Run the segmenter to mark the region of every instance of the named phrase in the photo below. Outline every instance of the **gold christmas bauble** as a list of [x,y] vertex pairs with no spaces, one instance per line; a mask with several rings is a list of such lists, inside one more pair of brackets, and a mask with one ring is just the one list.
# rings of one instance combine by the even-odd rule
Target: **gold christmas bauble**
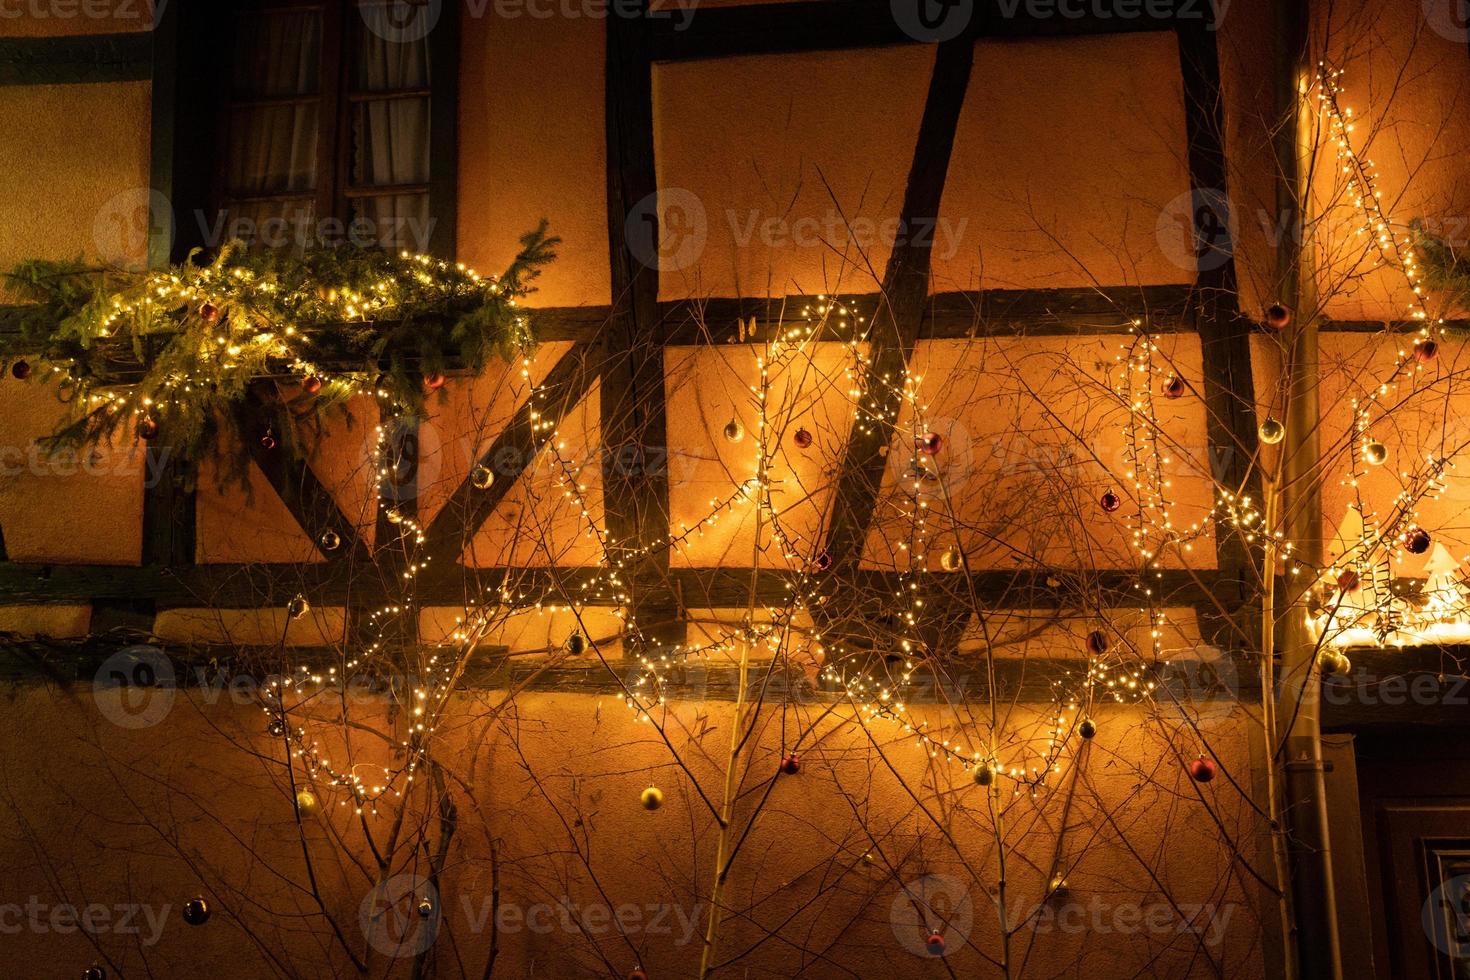
[[471,481],[474,488],[482,490],[487,489],[494,483],[494,474],[490,467],[482,464],[477,464],[473,469],[471,473]]
[[738,419],[732,418],[725,426],[723,431],[725,439],[730,443],[734,444],[742,441],[745,434],[745,429],[742,423]]
[[654,786],[650,786],[643,791],[641,795],[641,804],[646,810],[653,811],[658,809],[662,806],[663,800],[663,794],[661,790]]
[[1363,445],[1363,457],[1366,462],[1372,465],[1381,465],[1387,460],[1388,450],[1384,444],[1375,440],[1371,440]]
[[1285,429],[1283,424],[1273,417],[1269,417],[1260,423],[1258,433],[1261,442],[1268,445],[1273,445],[1281,442],[1285,434]]
[[320,805],[318,798],[310,790],[302,789],[296,795],[296,804],[299,812],[305,815],[314,815],[319,811]]
[[993,782],[994,776],[994,771],[988,763],[980,763],[973,769],[973,779],[976,784],[982,786],[989,786]]
[[949,548],[941,554],[941,565],[944,570],[950,572],[955,572],[961,570],[963,566],[963,557],[960,551],[956,548]]

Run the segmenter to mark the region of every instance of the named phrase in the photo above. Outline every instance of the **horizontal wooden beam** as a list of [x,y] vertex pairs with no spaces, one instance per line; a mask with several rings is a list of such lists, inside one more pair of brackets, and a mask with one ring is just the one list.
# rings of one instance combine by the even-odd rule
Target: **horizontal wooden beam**
[[[340,649],[313,647],[281,648],[138,643],[138,636],[114,636],[71,641],[35,641],[0,638],[0,683],[21,685],[44,683],[108,685],[130,673],[114,655],[144,656],[169,687],[200,699],[230,700],[260,689],[271,675],[341,667]],[[1054,701],[1058,689],[1078,690],[1087,672],[1086,659],[996,658],[993,671],[979,655],[946,658],[944,671],[916,670],[902,695],[905,705],[988,702],[992,697],[1007,702],[1045,704]],[[646,696],[651,691],[637,662],[614,660],[603,663],[590,653],[577,657],[511,656],[504,647],[483,646],[472,651],[459,683],[468,690],[519,690],[616,697],[635,687]],[[1260,700],[1252,664],[1240,659],[1233,670],[1218,670],[1203,684],[1185,667],[1161,664],[1152,672],[1160,687],[1155,698],[1162,704]],[[740,686],[738,667],[697,657],[666,669],[659,693],[674,701],[734,701]],[[436,679],[412,675],[421,651],[401,649],[379,654],[339,683],[350,698],[383,699],[391,686],[400,693],[414,684]],[[803,669],[750,671],[748,698],[791,699],[814,704],[833,704],[846,699],[841,683],[825,675],[812,680]],[[173,676],[158,668],[165,657]]]
[[[149,30],[101,35],[46,37],[0,37],[0,86],[74,84],[148,80],[152,73],[152,36]],[[148,4],[140,2],[136,7],[146,12]]]
[[651,20],[651,58],[656,62],[846,49],[936,42],[957,36],[967,30],[986,38],[1007,39],[1084,36],[1173,30],[1179,19],[1203,8],[1185,2],[1124,5],[1114,14],[1086,5],[1012,3],[1005,0],[977,0],[972,4],[952,3],[940,7],[937,17],[930,15],[923,0],[809,0],[694,9],[685,17],[678,5]]

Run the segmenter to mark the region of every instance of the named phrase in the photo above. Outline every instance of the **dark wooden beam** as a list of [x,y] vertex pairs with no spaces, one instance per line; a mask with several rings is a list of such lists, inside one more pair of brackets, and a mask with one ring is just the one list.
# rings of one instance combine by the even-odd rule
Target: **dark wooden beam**
[[[855,566],[861,558],[877,502],[886,462],[885,451],[892,441],[902,396],[902,381],[916,341],[928,297],[931,251],[930,236],[912,235],[892,249],[883,281],[882,298],[874,310],[868,335],[870,364],[857,422],[852,429],[840,468],[824,550],[839,572]],[[899,218],[899,228],[911,228],[938,215],[960,115],[971,73],[975,50],[972,38],[962,37],[938,46]]]
[[235,419],[237,434],[251,460],[278,495],[302,530],[316,546],[324,534],[331,532],[338,536],[341,544],[335,549],[320,552],[329,561],[365,560],[368,556],[367,544],[358,533],[357,523],[343,513],[329,490],[322,484],[308,464],[304,452],[294,452],[286,443],[287,438],[300,438],[283,431],[290,422],[282,406],[268,405],[256,389],[247,402],[236,407]]
[[75,84],[148,80],[152,76],[152,31],[142,31],[100,35],[44,37],[0,37],[0,86]]
[[[1224,140],[1224,120],[1215,25],[1210,19],[1179,22],[1178,35],[1180,66],[1183,81],[1188,163],[1197,272],[1198,317],[1210,471],[1216,485],[1261,502],[1260,485],[1253,463],[1258,447],[1255,399],[1249,340],[1255,324],[1239,310]],[[1259,586],[1260,578],[1242,531],[1232,527],[1222,511],[1214,525],[1222,604],[1229,609],[1241,608]],[[1205,637],[1207,641],[1224,642],[1244,639],[1223,619],[1217,624],[1225,635]]]
[[[1088,666],[1084,659],[999,658],[991,671],[980,657],[961,656],[947,659],[943,671],[917,670],[905,689],[904,704],[988,703],[992,698],[1004,702],[1044,704],[1053,702],[1058,685],[1079,688]],[[638,681],[644,672],[634,663],[609,668],[589,657],[549,664],[544,656],[508,656],[504,647],[482,646],[474,651],[459,684],[470,690],[518,689],[603,696],[620,694]],[[285,667],[327,668],[340,665],[341,650],[306,646],[289,648],[159,643],[153,647],[170,659],[176,689],[224,691],[250,677],[259,683]],[[20,685],[40,683],[93,683],[107,658],[148,638],[122,631],[122,635],[74,640],[28,640],[0,637],[0,682]],[[666,669],[662,695],[681,700],[733,701],[738,693],[739,669],[698,659]],[[846,700],[840,683],[824,677],[809,679],[803,670],[753,671],[749,680],[748,696],[831,704]],[[1223,671],[1220,684],[1194,685],[1162,665],[1153,672],[1162,687],[1181,684],[1192,699],[1255,702],[1260,698],[1249,663],[1241,661],[1235,671]],[[392,648],[344,679],[341,688],[357,698],[385,697],[384,679],[401,679],[402,664],[416,662],[410,651]]]
[[430,101],[430,158],[429,217],[432,224],[427,242],[415,243],[415,247],[445,259],[452,259],[456,256],[458,216],[460,56],[462,4],[456,1],[443,4],[428,39],[432,93]]
[[1322,726],[1325,732],[1375,733],[1404,732],[1420,729],[1470,728],[1470,681],[1465,666],[1470,660],[1470,648],[1462,646],[1414,648],[1360,649],[1349,651],[1353,669],[1345,675],[1327,678],[1321,688]]
[[603,359],[600,382],[604,527],[611,542],[609,560],[623,567],[629,587],[631,619],[646,641],[658,645],[683,643],[685,632],[665,591],[659,588],[669,568],[668,547],[656,545],[669,534],[669,490],[664,366],[658,298],[662,241],[654,153],[652,68],[648,48],[649,20],[639,17],[614,17],[608,21],[605,82],[606,186],[612,307],[603,339]]
[[946,40],[960,33],[996,38],[1070,37],[1171,30],[1181,18],[1203,15],[1199,4],[1135,4],[1134,16],[1101,14],[1084,4],[1065,11],[1055,4],[1045,9],[1004,0],[977,0],[972,4],[931,5],[921,16],[925,0],[808,0],[699,9],[686,18],[678,4],[653,18],[650,45],[653,61],[672,61],[925,43]]
[[[402,587],[389,576],[357,575],[341,564],[324,562],[281,564],[207,564],[173,568],[142,566],[64,565],[0,562],[0,603],[15,605],[42,605],[139,598],[155,601],[159,607],[265,608],[282,605],[299,592],[319,605],[374,604],[396,597]],[[1136,573],[1122,570],[986,570],[972,575],[975,596],[985,608],[1064,609],[1138,605],[1143,594]],[[504,591],[520,602],[540,598],[577,601],[587,596],[589,605],[613,604],[592,594],[606,574],[599,568],[460,569],[442,580],[422,575],[415,591],[419,606],[459,606],[486,602]],[[658,587],[669,593],[680,592],[687,607],[740,608],[752,598],[752,572],[747,567],[672,568]],[[1167,571],[1150,580],[1148,587],[1158,606],[1193,606],[1209,600],[1215,577],[1213,572]],[[897,573],[874,569],[850,570],[843,582],[852,600],[891,596],[910,581]],[[786,606],[796,594],[796,575],[763,569],[754,576],[754,599],[763,605]],[[968,597],[969,590],[958,576],[934,576],[933,594]]]
[[594,342],[577,343],[561,357],[525,404],[518,409],[507,426],[478,458],[475,465],[490,468],[494,481],[483,490],[473,484],[474,467],[424,531],[423,552],[436,560],[421,579],[419,589],[451,588],[466,571],[457,562],[467,543],[535,459],[567,414],[588,394],[596,377],[599,355]]
[[143,446],[143,479],[142,552],[140,559],[143,565],[180,568],[193,565],[196,554],[196,498],[197,468],[180,447],[170,444],[167,423],[161,423],[159,437]]

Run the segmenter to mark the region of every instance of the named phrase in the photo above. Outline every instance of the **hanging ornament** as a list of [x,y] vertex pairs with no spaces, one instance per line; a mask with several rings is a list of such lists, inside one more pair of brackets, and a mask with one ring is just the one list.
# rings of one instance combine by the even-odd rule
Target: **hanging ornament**
[[183,908],[183,917],[185,922],[192,926],[200,926],[205,924],[211,916],[211,910],[206,900],[201,897],[196,897],[185,902]]
[[1201,757],[1189,763],[1188,770],[1191,778],[1200,783],[1210,782],[1216,775],[1216,766],[1212,760]]
[[136,430],[138,437],[144,441],[151,441],[157,438],[159,434],[159,426],[157,422],[150,417],[145,416],[138,422]]
[[277,443],[272,430],[269,428],[260,436],[259,443],[264,450],[272,450],[276,447]]
[[960,551],[954,547],[950,547],[943,552],[940,559],[941,567],[948,572],[955,572],[960,571],[963,567],[963,557]]
[[1099,499],[1100,505],[1105,512],[1110,513],[1116,512],[1122,505],[1122,501],[1119,495],[1110,489],[1104,492]]
[[944,955],[945,949],[945,941],[942,935],[937,932],[932,932],[926,937],[925,944],[926,948],[929,953],[934,956],[940,956]]
[[799,449],[806,449],[810,447],[814,441],[812,433],[804,427],[799,427],[793,435],[793,442]]
[[434,911],[434,906],[428,895],[422,897],[417,905],[417,912],[421,918],[426,919],[430,917]]
[[330,552],[335,551],[341,546],[342,540],[340,534],[333,530],[329,529],[322,532],[318,540],[320,546],[322,550]]
[[1360,577],[1357,571],[1352,568],[1345,568],[1340,571],[1336,579],[1336,585],[1337,589],[1345,593],[1354,591],[1360,586]]
[[489,466],[482,464],[476,464],[471,473],[471,483],[477,489],[484,490],[490,488],[494,481],[494,472]]
[[1087,650],[1094,656],[1100,656],[1106,653],[1110,644],[1106,633],[1102,630],[1094,630],[1088,634],[1085,641]]
[[641,804],[645,810],[652,811],[658,810],[662,806],[663,800],[663,794],[661,790],[654,786],[650,786],[641,793]]
[[442,373],[434,372],[424,376],[424,385],[427,390],[432,391],[436,391],[442,388],[446,382],[445,376]]
[[315,794],[309,790],[303,789],[296,794],[296,803],[298,811],[302,814],[309,816],[314,815],[319,811],[320,805],[319,801]]
[[1437,357],[1438,345],[1436,341],[1426,338],[1416,342],[1413,347],[1413,357],[1420,363],[1429,363]]
[[404,519],[403,515],[396,509],[389,509],[384,516],[389,523],[397,525],[402,523]]
[[1430,534],[1422,528],[1416,527],[1409,530],[1405,535],[1403,541],[1406,550],[1414,554],[1423,554],[1428,551],[1432,542]]
[[1166,397],[1172,399],[1176,399],[1181,397],[1187,392],[1187,387],[1184,381],[1181,377],[1174,375],[1169,378],[1165,383],[1163,387],[1163,392]]
[[1363,457],[1366,462],[1372,465],[1381,465],[1387,460],[1388,450],[1384,444],[1376,440],[1370,440],[1363,445]]
[[287,608],[288,616],[292,619],[301,619],[310,609],[310,605],[307,599],[303,596],[298,594],[289,601]]
[[276,738],[280,738],[284,736],[286,731],[286,727],[280,719],[273,719],[268,726],[268,734]]
[[13,363],[11,367],[11,373],[14,378],[18,380],[25,380],[29,378],[32,372],[31,366],[26,360],[22,359]]
[[1261,442],[1268,445],[1274,445],[1281,442],[1284,437],[1285,431],[1284,425],[1274,417],[1268,417],[1259,424],[1258,434]]
[[1084,739],[1091,740],[1095,735],[1097,730],[1096,725],[1090,718],[1085,718],[1079,723],[1078,730],[1080,736]]
[[1292,312],[1287,306],[1277,303],[1266,308],[1264,325],[1269,332],[1276,332],[1282,330],[1290,324],[1292,319]]
[[1067,878],[1059,873],[1053,876],[1049,884],[1049,890],[1051,894],[1059,898],[1065,898],[1070,892],[1070,886]]
[[972,773],[973,781],[980,786],[989,786],[993,782],[994,776],[994,771],[989,763],[982,762],[976,765]]
[[318,393],[323,386],[323,380],[318,376],[313,375],[307,377],[303,380],[302,387],[306,393],[314,395]]
[[107,974],[105,968],[99,965],[94,965],[85,969],[82,976],[82,980],[106,980]]
[[942,436],[935,432],[930,431],[916,438],[916,449],[928,455],[935,455],[940,451],[943,441]]
[[742,423],[736,418],[732,418],[725,425],[723,431],[725,440],[733,445],[741,442],[745,435],[745,429]]
[[647,980],[647,973],[640,967],[636,967],[629,973],[629,980]]
[[200,306],[198,311],[199,315],[205,322],[212,323],[216,322],[219,318],[220,312],[219,308],[214,303],[206,301]]
[[825,572],[833,567],[834,561],[830,553],[824,550],[816,556],[812,563],[813,566],[816,570]]
[[1318,666],[1323,676],[1346,675],[1351,672],[1351,660],[1339,650],[1329,649],[1321,652],[1318,657]]
[[573,632],[568,637],[565,644],[566,649],[569,654],[573,656],[578,656],[585,652],[586,642],[582,634],[578,632]]
[[799,758],[796,754],[792,753],[784,755],[780,764],[780,772],[787,775],[796,775],[800,770],[800,762]]

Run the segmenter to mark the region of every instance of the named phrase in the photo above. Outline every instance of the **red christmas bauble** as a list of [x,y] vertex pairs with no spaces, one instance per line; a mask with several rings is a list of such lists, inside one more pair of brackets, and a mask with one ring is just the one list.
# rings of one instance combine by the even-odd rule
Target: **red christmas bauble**
[[1089,652],[1095,655],[1102,655],[1109,649],[1109,642],[1106,633],[1102,630],[1094,630],[1087,635],[1086,642],[1086,646]]
[[31,365],[26,361],[22,359],[13,363],[11,367],[11,373],[14,378],[18,380],[25,380],[29,378],[32,372]]
[[220,311],[216,305],[210,302],[205,302],[200,307],[198,312],[201,318],[207,322],[212,323],[218,320]]
[[629,980],[647,980],[647,973],[640,967],[636,967],[629,975]]
[[1414,344],[1413,351],[1413,355],[1418,362],[1423,363],[1427,363],[1434,360],[1437,355],[1438,345],[1436,341],[1429,339],[1422,339]]
[[1353,568],[1347,568],[1340,571],[1336,579],[1336,585],[1338,589],[1344,592],[1349,592],[1354,590],[1360,585],[1360,578],[1358,573]]
[[159,426],[157,422],[150,417],[145,416],[137,424],[137,434],[139,438],[145,441],[151,441],[157,437],[159,433]]
[[1187,390],[1184,380],[1180,377],[1176,375],[1171,377],[1164,383],[1163,392],[1165,396],[1171,399],[1176,399],[1183,396]]
[[916,438],[916,445],[919,450],[927,454],[932,455],[936,454],[940,451],[943,441],[942,436],[935,432],[930,431]]
[[438,390],[443,387],[446,382],[445,376],[441,373],[435,372],[425,376],[424,380],[424,384],[427,389],[431,391]]
[[1216,772],[1216,767],[1213,761],[1203,758],[1190,761],[1188,768],[1190,776],[1197,782],[1204,783],[1214,779]]
[[1423,554],[1428,551],[1432,542],[1430,534],[1422,528],[1415,527],[1407,532],[1404,537],[1404,548],[1412,554]]
[[273,450],[276,446],[277,442],[272,432],[268,430],[260,437],[259,442],[262,448],[268,450]]
[[780,770],[783,774],[794,775],[800,771],[800,761],[798,756],[794,753],[783,756],[780,765]]
[[798,448],[805,449],[810,447],[814,441],[813,436],[806,428],[800,426],[793,435],[793,442]]
[[946,946],[944,938],[941,934],[935,932],[928,935],[925,940],[925,945],[927,950],[931,955],[940,956],[944,954]]
[[1105,512],[1110,513],[1116,512],[1122,505],[1122,500],[1114,491],[1108,490],[1102,494],[1099,500],[1100,505]]
[[305,378],[302,383],[302,387],[305,392],[313,395],[319,392],[323,386],[323,381],[320,377],[313,375]]
[[94,965],[85,969],[82,976],[82,980],[106,980],[107,976],[105,968],[98,965]]
[[834,561],[830,553],[823,551],[817,555],[813,562],[813,566],[820,571],[827,571],[833,566]]
[[1280,303],[1269,306],[1265,312],[1265,325],[1267,329],[1274,332],[1283,329],[1291,323],[1292,317],[1291,309]]

